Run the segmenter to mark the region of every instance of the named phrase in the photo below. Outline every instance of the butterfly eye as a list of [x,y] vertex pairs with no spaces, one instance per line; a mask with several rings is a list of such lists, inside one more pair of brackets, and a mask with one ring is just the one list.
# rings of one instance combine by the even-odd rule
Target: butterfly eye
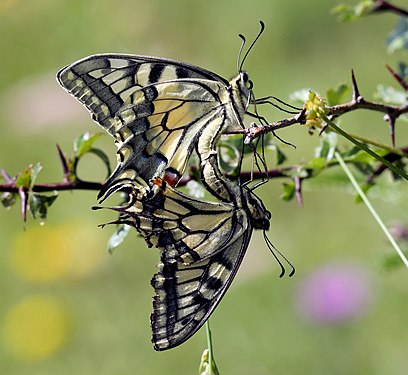
[[249,78],[248,74],[245,72],[241,72],[240,75],[241,80],[246,84],[248,82]]

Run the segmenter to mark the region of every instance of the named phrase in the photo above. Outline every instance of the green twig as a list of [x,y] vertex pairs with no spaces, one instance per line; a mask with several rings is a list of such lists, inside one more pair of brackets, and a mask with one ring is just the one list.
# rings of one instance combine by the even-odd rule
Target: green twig
[[212,342],[211,330],[210,329],[209,320],[207,320],[205,324],[206,330],[207,341],[208,353],[208,375],[219,375],[219,373],[215,362],[214,357]]
[[402,177],[408,181],[408,176],[405,172],[376,153],[369,148],[364,144],[354,138],[335,124],[325,116],[322,116],[322,118],[333,130],[347,139],[376,159],[385,165],[394,172]]
[[408,261],[404,254],[392,236],[382,220],[377,213],[371,204],[368,198],[361,188],[343,159],[340,154],[337,150],[334,155],[343,169],[350,181],[356,190],[378,224],[383,231],[389,241],[394,248],[405,265],[408,269]]

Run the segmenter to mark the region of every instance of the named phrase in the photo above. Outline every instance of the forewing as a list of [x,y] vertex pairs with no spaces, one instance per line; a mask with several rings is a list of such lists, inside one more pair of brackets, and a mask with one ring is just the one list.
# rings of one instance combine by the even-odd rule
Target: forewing
[[217,120],[217,126],[222,126],[225,119],[224,105],[221,99],[227,100],[225,90],[229,83],[219,76],[204,69],[170,60],[140,56],[107,54],[91,56],[70,65],[60,71],[57,76],[59,83],[91,112],[93,119],[115,138],[118,148],[118,166],[100,195],[104,195],[110,188],[113,192],[119,183],[133,181],[141,185],[139,178],[147,182],[152,177],[165,177],[172,186],[176,184],[184,169],[189,155],[202,129]]
[[153,302],[154,309],[151,318],[153,333],[152,341],[156,350],[165,350],[180,345],[190,337],[205,323],[220,301],[230,285],[240,265],[248,245],[251,236],[252,228],[248,227],[241,237],[227,246],[224,250],[205,260],[189,265],[174,260],[159,263],[159,271],[154,277],[151,282],[156,292]]
[[117,140],[118,154],[118,166],[107,182],[102,194],[109,189],[116,190],[117,185],[131,181],[137,181],[138,177],[148,182],[157,177],[164,178],[172,187],[178,182],[184,171],[189,157],[203,130],[207,128],[222,128],[228,125],[225,104],[221,101],[221,97],[225,96],[224,89],[218,82],[182,79],[174,81],[160,82],[137,91],[130,96],[116,115],[115,136]]

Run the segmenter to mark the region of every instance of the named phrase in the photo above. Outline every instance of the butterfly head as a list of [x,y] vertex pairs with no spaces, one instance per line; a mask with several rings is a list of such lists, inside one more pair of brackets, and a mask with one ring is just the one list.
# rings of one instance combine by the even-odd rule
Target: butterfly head
[[253,82],[249,78],[248,73],[244,71],[240,71],[237,76],[234,77],[230,82],[230,86],[232,89],[232,94],[235,100],[235,103],[241,103],[243,112],[244,110],[245,112],[252,99],[252,92]]

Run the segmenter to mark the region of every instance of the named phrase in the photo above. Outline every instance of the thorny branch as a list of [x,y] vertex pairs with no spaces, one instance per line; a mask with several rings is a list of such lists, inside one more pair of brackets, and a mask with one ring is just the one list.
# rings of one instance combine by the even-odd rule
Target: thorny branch
[[[371,111],[383,113],[385,121],[395,123],[395,120],[402,115],[408,113],[408,103],[400,106],[396,106],[379,103],[366,100],[359,94],[357,97],[353,98],[350,102],[338,105],[327,107],[327,114],[330,119],[334,119],[343,115],[346,113],[362,109],[371,110]],[[246,136],[246,142],[248,143],[252,140],[264,134],[288,127],[297,124],[302,125],[306,123],[306,117],[308,113],[304,109],[298,114],[292,117],[268,124],[268,125],[249,128],[232,132],[229,134],[240,134],[244,133]]]
[[[326,107],[326,114],[330,121],[352,111],[364,109],[384,114],[384,119],[389,125],[391,130],[392,146],[370,140],[359,136],[353,135],[356,139],[385,149],[387,153],[383,158],[390,162],[395,162],[404,157],[408,157],[408,147],[394,148],[394,127],[397,119],[402,115],[408,113],[408,104],[396,106],[366,100],[360,93],[354,73],[351,73],[353,92],[351,101],[342,104]],[[101,190],[103,183],[98,182],[84,181],[76,177],[70,179],[67,161],[59,147],[57,146],[63,172],[63,181],[54,183],[36,184],[32,186],[30,190],[16,185],[16,179],[9,176],[4,170],[0,170],[2,176],[6,183],[0,185],[0,192],[16,193],[21,196],[23,218],[25,214],[28,195],[30,191],[38,193],[72,190]],[[252,180],[282,178],[288,178],[294,181],[296,195],[299,205],[302,205],[301,194],[301,184],[303,180],[313,177],[315,170],[306,168],[299,165],[293,165],[262,171],[241,172],[239,177],[242,182]],[[244,134],[246,144],[264,134],[298,124],[302,125],[306,123],[308,113],[305,107],[295,116],[265,125],[252,127],[232,132],[228,134]],[[371,183],[388,168],[381,164],[367,179],[367,183]],[[387,68],[402,87],[408,94],[408,86],[388,65]],[[193,178],[194,172],[180,179],[178,186],[184,186]],[[332,160],[326,167],[331,167],[338,164]],[[304,174],[300,178],[297,173],[301,169]],[[325,130],[324,125],[321,132]]]
[[389,2],[384,0],[376,0],[372,12],[372,13],[389,12],[394,13],[398,15],[408,17],[408,11]]

